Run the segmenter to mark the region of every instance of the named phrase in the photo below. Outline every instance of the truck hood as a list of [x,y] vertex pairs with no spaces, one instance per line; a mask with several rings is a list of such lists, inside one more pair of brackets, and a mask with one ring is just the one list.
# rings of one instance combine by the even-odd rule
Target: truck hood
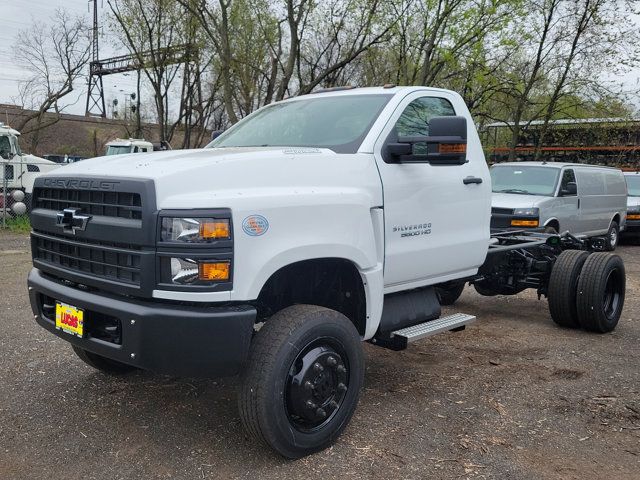
[[540,203],[553,197],[535,195],[500,193],[492,193],[492,207],[499,208],[530,208],[539,206]]
[[347,188],[372,187],[374,178],[369,172],[373,159],[369,155],[349,154],[339,154],[327,149],[292,147],[244,147],[209,149],[184,150],[105,156],[74,163],[59,169],[47,176],[71,178],[76,177],[150,179],[154,181],[159,208],[193,208],[198,205],[204,207],[234,203],[231,199],[247,199],[253,196],[277,195],[289,190],[295,193],[313,192],[313,188]]

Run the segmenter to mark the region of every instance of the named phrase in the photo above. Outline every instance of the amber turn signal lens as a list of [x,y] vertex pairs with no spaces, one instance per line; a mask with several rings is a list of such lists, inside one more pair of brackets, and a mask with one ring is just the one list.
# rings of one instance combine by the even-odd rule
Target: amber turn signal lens
[[214,221],[204,222],[200,223],[199,232],[201,238],[206,239],[219,239],[230,238],[229,220],[216,220]]
[[519,220],[515,219],[511,221],[511,226],[528,227],[538,227],[538,220]]
[[218,262],[216,263],[199,263],[199,280],[206,281],[210,281],[217,280],[224,281],[229,280],[230,268],[230,262]]
[[467,145],[463,143],[458,144],[439,144],[439,153],[444,154],[459,154],[466,153]]
[[640,212],[639,214],[633,213],[635,214],[627,214],[627,220],[640,220]]

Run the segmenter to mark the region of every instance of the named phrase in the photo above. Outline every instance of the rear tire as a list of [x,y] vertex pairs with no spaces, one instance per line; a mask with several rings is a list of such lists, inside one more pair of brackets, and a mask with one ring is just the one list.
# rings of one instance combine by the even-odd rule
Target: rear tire
[[626,281],[624,263],[619,256],[607,253],[593,253],[586,261],[578,281],[577,296],[577,314],[580,325],[586,330],[595,332],[604,333],[614,330],[618,322],[622,312],[625,296],[625,285]]
[[137,367],[122,363],[85,350],[76,346],[72,346],[73,350],[80,359],[90,366],[104,373],[111,375],[124,375],[137,370]]
[[498,294],[494,290],[488,287],[483,285],[482,282],[474,282],[473,286],[477,293],[483,296],[495,296]]
[[447,282],[442,284],[436,285],[435,289],[440,305],[447,306],[453,305],[458,299],[461,295],[465,287],[465,282]]
[[558,257],[554,263],[549,282],[548,289],[548,304],[552,319],[558,325],[569,328],[577,328],[580,326],[577,313],[576,300],[578,280],[584,264],[589,256],[588,252],[577,250],[565,250]]
[[364,375],[364,358],[360,336],[351,321],[340,313],[323,307],[310,305],[295,305],[282,310],[270,318],[255,336],[241,382],[239,401],[240,418],[245,429],[252,437],[266,444],[285,457],[298,458],[326,448],[334,442],[348,424],[356,408]]
[[619,227],[618,222],[612,221],[606,236],[606,247],[605,247],[607,251],[614,251],[618,244],[619,240]]

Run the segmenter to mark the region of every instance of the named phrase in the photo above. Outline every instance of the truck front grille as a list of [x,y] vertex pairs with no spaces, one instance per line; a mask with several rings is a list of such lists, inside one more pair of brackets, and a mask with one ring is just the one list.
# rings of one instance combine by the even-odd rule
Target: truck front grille
[[113,191],[84,190],[49,188],[35,188],[33,198],[34,208],[39,208],[57,211],[61,211],[67,208],[80,208],[84,214],[140,220],[142,216],[142,208],[141,195],[137,193]]
[[65,269],[103,279],[139,286],[141,279],[141,253],[139,247],[123,244],[106,243],[104,244],[85,241],[78,239],[70,239],[34,231],[33,236],[33,257],[51,266]]
[[513,215],[514,211],[513,209],[508,208],[504,208],[492,207],[491,212],[493,213],[491,214],[509,215]]

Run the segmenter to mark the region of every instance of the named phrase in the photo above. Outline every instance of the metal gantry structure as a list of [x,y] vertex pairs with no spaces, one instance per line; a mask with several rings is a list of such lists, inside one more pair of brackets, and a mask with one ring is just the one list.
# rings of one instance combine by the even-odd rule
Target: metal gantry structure
[[99,49],[99,37],[97,5],[98,0],[89,0],[93,5],[92,59],[90,63],[90,68],[85,116],[106,117],[105,99],[103,83],[103,76],[134,71],[138,71],[158,65],[169,65],[188,62],[190,57],[190,49],[189,44],[183,44],[165,47],[143,52],[108,58],[100,60]]

